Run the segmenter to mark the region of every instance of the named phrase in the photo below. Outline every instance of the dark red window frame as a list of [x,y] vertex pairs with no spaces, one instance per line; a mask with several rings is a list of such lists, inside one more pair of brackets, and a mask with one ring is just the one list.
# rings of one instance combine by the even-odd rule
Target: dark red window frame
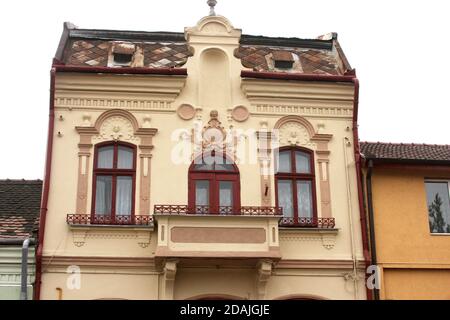
[[[195,165],[201,163],[203,156],[196,159],[191,165],[189,169],[188,184],[188,211],[193,214],[198,213],[218,214],[223,213],[223,214],[227,213],[227,208],[220,207],[219,190],[219,185],[220,181],[228,181],[232,182],[233,189],[232,190],[233,204],[231,208],[232,210],[232,214],[239,214],[241,205],[240,202],[240,175],[239,170],[235,163],[225,155],[223,155],[224,163],[232,165],[234,171],[218,170],[199,170],[195,168]],[[209,207],[206,213],[196,207],[196,189],[195,182],[199,180],[209,180]],[[215,155],[213,152],[212,154],[213,158]]]
[[[104,142],[98,144],[95,146],[94,159],[93,180],[91,217],[93,222],[97,221],[95,212],[96,206],[96,182],[98,176],[112,176],[111,213],[111,217],[110,215],[111,222],[116,222],[116,194],[117,176],[125,176],[132,177],[132,191],[131,214],[129,223],[133,222],[135,218],[135,199],[136,177],[137,149],[135,145],[124,142]],[[133,169],[117,169],[118,157],[118,151],[119,145],[133,149]],[[114,148],[113,157],[113,169],[98,168],[98,154],[99,148],[111,146]]]
[[[281,225],[286,226],[297,226],[314,227],[318,224],[316,187],[315,176],[315,167],[314,154],[312,150],[306,148],[289,146],[279,148],[278,153],[289,151],[291,159],[291,172],[277,172],[275,175],[275,190],[276,206],[279,207],[278,188],[278,180],[291,181],[292,185],[293,207],[293,221],[290,221],[286,218],[282,219]],[[299,218],[297,192],[297,181],[311,181],[312,197],[312,212],[313,216],[311,220],[303,223]],[[296,173],[296,164],[295,153],[297,152],[302,152],[309,155],[310,165],[310,174],[300,173]]]

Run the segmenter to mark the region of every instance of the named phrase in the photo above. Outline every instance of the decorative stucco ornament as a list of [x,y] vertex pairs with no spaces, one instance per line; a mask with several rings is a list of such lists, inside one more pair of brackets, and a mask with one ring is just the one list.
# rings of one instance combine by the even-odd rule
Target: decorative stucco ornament
[[217,3],[217,1],[215,0],[208,0],[207,3],[208,4],[210,8],[210,12],[209,14],[210,16],[214,16],[216,15],[215,11],[215,7]]
[[105,140],[123,141],[127,141],[131,142],[136,140],[136,137],[134,137],[134,131],[133,126],[129,120],[123,117],[119,116],[111,117],[104,121],[101,127],[99,136],[95,137],[94,140]]
[[310,137],[308,132],[306,128],[302,124],[291,121],[293,122],[288,122],[283,125],[279,130],[280,140],[280,145],[314,146],[310,141]]
[[210,112],[210,119],[207,126],[204,127],[202,135],[203,140],[202,145],[204,150],[210,150],[223,151],[226,138],[226,133],[219,120],[218,119],[218,111],[214,110]]

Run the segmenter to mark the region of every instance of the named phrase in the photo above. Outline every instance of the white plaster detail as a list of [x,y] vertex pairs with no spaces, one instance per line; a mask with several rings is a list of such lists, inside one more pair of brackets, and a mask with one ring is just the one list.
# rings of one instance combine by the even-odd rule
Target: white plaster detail
[[338,231],[337,229],[331,229],[327,230],[325,229],[321,230],[313,229],[296,229],[291,230],[281,230],[279,233],[279,238],[281,242],[320,242],[325,249],[330,250],[334,248]]
[[289,115],[296,114],[304,116],[304,115],[315,116],[324,116],[343,117],[347,118],[352,116],[353,112],[353,108],[339,107],[324,107],[289,105],[258,104],[254,106],[254,110],[251,114],[264,114],[285,115]]
[[87,169],[86,171],[87,165],[87,156],[83,155],[81,157],[81,173],[82,175],[86,175],[87,171],[86,173]]
[[144,177],[147,177],[149,172],[149,161],[148,157],[144,157],[143,160],[143,173]]
[[272,274],[272,264],[273,264],[271,260],[262,260],[258,262],[257,285],[256,283],[257,291],[257,295],[259,300],[264,300],[266,295],[267,289],[267,284]]
[[88,113],[84,113],[82,117],[83,122],[82,126],[89,127],[92,125],[91,122],[91,115]]
[[307,129],[303,125],[299,123],[294,121],[290,121],[282,125],[279,131],[279,139],[280,145],[285,145],[313,147],[316,145],[311,143],[309,134]]
[[[89,109],[115,109],[117,108],[135,110],[164,111],[175,111],[175,110],[171,101],[159,100],[146,100],[126,99],[120,98],[116,99],[98,98],[89,99],[87,98],[67,97],[55,98],[55,107],[74,109],[72,108]],[[90,126],[84,124],[82,126]]]
[[149,114],[145,114],[143,118],[143,126],[141,127],[146,128],[151,128],[151,116]]
[[127,119],[121,116],[114,116],[106,119],[101,125],[100,132],[98,136],[93,137],[93,141],[97,142],[102,141],[114,140],[115,141],[121,141],[134,142],[136,143],[140,140],[134,136],[134,129],[132,123]]
[[152,228],[141,229],[135,228],[126,228],[122,229],[119,227],[109,227],[105,228],[97,226],[87,226],[85,227],[71,227],[73,239],[73,242],[76,247],[82,247],[87,243],[89,239],[104,239],[106,240],[111,239],[132,240],[136,240],[138,245],[142,248],[147,248],[151,241],[151,234]]

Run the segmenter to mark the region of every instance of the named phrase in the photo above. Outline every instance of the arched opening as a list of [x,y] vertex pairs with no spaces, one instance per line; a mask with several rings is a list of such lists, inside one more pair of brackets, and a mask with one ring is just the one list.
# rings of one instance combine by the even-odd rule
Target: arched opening
[[209,154],[204,154],[194,160],[190,167],[189,172],[188,206],[190,213],[203,214],[231,214],[240,212],[240,178],[239,171],[235,163],[224,154],[216,152],[212,152]]
[[329,300],[323,297],[312,295],[286,295],[288,296],[284,296],[274,299],[275,300],[279,300],[294,301],[299,300],[297,301],[308,300]]
[[208,294],[206,295],[202,295],[196,296],[186,299],[187,300],[245,300],[242,298],[237,296],[222,294]]
[[314,154],[312,150],[299,147],[281,147],[278,152],[275,161],[276,168],[275,181],[275,187],[276,203],[277,207],[283,208],[283,216],[282,225],[289,226],[296,226],[313,227],[317,225],[317,208],[315,178]]
[[135,215],[135,200],[136,160],[136,146],[128,143],[115,141],[111,141],[98,144],[95,146],[93,179],[93,186],[92,207],[91,214],[93,223],[106,224],[127,224],[132,223]]
[[231,105],[231,90],[230,83],[229,60],[227,55],[223,50],[216,48],[209,48],[201,52],[200,57],[200,69],[201,71],[199,81],[200,105],[205,108],[210,108],[217,107],[218,104],[224,106]]

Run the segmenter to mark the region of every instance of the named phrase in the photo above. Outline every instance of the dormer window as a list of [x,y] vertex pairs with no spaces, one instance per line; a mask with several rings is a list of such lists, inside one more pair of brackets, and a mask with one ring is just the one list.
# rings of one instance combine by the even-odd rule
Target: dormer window
[[132,54],[128,54],[114,53],[114,64],[119,65],[124,65],[124,64],[128,65],[131,63],[133,56]]
[[277,69],[290,69],[292,68],[295,61],[292,53],[288,51],[274,51],[273,53],[274,67]]
[[131,66],[136,49],[135,44],[126,42],[112,42],[111,54],[109,62],[109,66]]

